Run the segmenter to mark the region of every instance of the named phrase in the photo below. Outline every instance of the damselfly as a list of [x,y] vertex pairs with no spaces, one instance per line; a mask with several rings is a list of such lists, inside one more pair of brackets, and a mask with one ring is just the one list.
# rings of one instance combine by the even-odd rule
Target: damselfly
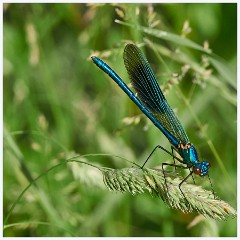
[[[189,139],[185,131],[180,122],[169,105],[159,86],[157,81],[147,60],[138,47],[133,44],[127,44],[124,50],[123,59],[124,57],[124,63],[131,80],[131,82],[137,94],[135,95],[119,76],[105,63],[100,59],[93,56],[92,59],[95,64],[112,78],[119,86],[139,108],[167,138],[171,144],[172,153],[167,150],[160,145],[156,146],[142,166],[142,169],[155,150],[159,148],[170,154],[175,159],[184,165],[176,165],[174,160],[174,164],[166,163],[162,163],[162,169],[164,175],[164,166],[171,166],[190,170],[190,173],[179,183],[179,188],[184,197],[185,196],[180,186],[194,173],[200,176],[208,176],[212,189],[213,195],[215,196],[209,174],[210,163],[206,161],[200,161],[196,149]],[[180,155],[182,159],[178,158],[173,153],[173,149]],[[166,181],[165,177],[165,185],[167,186]]]

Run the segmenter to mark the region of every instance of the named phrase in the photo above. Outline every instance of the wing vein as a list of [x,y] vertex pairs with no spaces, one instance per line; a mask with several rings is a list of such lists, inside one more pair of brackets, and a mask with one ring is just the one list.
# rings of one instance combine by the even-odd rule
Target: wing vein
[[131,82],[141,102],[166,129],[176,138],[179,143],[186,143],[190,141],[185,131],[180,122],[171,108],[168,103],[159,86],[157,81],[147,60],[142,53],[136,46],[132,44],[128,44],[125,48],[124,53],[124,63],[131,80]]

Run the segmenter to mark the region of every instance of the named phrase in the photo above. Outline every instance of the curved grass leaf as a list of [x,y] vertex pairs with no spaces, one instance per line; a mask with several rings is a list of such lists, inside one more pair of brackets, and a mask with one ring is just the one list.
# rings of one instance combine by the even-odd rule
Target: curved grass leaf
[[144,27],[139,25],[135,25],[124,22],[117,20],[114,21],[125,26],[133,27],[136,29],[155,37],[172,42],[173,43],[187,47],[202,51],[203,52],[210,54],[211,54],[211,50],[210,49],[206,49],[200,45],[190,40],[179,35],[164,31],[157,29],[150,28],[148,27]]

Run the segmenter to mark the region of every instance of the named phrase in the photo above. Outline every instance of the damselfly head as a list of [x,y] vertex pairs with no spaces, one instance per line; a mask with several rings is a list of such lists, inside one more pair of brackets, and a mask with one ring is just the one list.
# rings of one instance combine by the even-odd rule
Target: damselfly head
[[193,166],[193,172],[198,175],[200,176],[204,176],[208,174],[209,169],[211,166],[209,162],[205,161],[201,162],[200,162]]

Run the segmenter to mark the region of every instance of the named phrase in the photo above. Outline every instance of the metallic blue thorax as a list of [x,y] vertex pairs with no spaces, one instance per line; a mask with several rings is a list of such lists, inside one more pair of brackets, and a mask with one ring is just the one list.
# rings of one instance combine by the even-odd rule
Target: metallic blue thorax
[[199,162],[198,157],[198,155],[195,147],[189,142],[184,146],[183,144],[179,144],[178,147],[178,152],[183,159],[183,163],[187,164],[190,167],[194,166],[195,164]]

